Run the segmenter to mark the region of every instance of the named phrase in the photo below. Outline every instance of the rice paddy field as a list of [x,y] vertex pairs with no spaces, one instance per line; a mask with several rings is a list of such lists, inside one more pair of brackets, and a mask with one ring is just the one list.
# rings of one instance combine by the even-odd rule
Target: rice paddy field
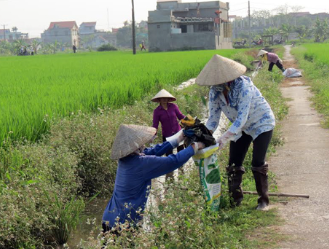
[[325,116],[323,123],[324,127],[329,127],[329,86],[328,82],[329,70],[329,43],[325,43],[321,44],[317,43],[311,44],[304,44],[301,46],[294,49],[293,52],[297,59],[300,67],[303,68],[303,74],[308,80],[310,86],[314,95],[312,99],[317,110]]
[[317,61],[315,62],[323,63],[329,65],[329,44],[327,43],[322,44],[314,43],[312,44],[304,44],[303,46],[306,50],[304,53],[305,57],[308,58],[312,58],[310,59]]
[[240,50],[217,50],[215,51],[198,51],[155,53],[140,53],[136,55],[126,52],[115,52],[43,55],[20,57],[0,57],[0,139],[1,143],[9,137],[14,140],[22,138],[32,141],[36,141],[45,132],[49,129],[50,120],[68,116],[76,111],[91,112],[103,107],[118,108],[127,104],[131,104],[140,99],[148,93],[158,90],[168,85],[176,85],[191,78],[196,77],[208,60],[216,53],[227,57],[231,57]]

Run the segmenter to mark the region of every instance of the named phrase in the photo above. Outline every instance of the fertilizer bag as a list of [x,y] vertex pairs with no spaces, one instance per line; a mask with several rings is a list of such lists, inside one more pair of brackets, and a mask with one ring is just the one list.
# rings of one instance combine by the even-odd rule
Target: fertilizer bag
[[218,158],[217,154],[215,153],[218,149],[218,145],[212,145],[214,146],[207,147],[202,150],[198,151],[193,157],[196,166],[199,167],[199,172],[200,182],[203,189],[204,195],[206,202],[209,206],[211,211],[218,211],[220,206],[221,192],[221,182]]

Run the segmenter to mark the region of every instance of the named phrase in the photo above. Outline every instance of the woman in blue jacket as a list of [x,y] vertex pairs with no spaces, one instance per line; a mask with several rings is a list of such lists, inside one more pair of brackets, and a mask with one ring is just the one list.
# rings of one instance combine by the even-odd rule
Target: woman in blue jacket
[[155,178],[168,173],[180,167],[185,163],[200,149],[205,146],[201,143],[194,143],[185,149],[175,154],[170,155],[167,157],[161,157],[167,152],[178,146],[183,139],[183,132],[179,132],[176,136],[169,138],[163,143],[150,148],[145,148],[145,144],[151,141],[154,137],[156,133],[156,129],[152,127],[133,125],[124,125],[123,123],[120,127],[112,147],[111,158],[118,161],[118,165],[113,195],[104,211],[102,221],[103,232],[111,230],[111,228],[124,223],[128,221],[132,226],[142,219],[142,214],[145,208],[151,186],[151,179]]

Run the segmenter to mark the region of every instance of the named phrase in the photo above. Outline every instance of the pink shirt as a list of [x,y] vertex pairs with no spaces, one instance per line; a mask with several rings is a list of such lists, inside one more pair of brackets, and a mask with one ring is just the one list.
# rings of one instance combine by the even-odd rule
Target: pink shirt
[[162,134],[164,137],[168,137],[176,133],[181,129],[179,125],[178,120],[182,119],[185,117],[180,111],[177,105],[172,103],[168,103],[168,107],[166,111],[160,104],[154,111],[153,114],[153,127],[157,129],[160,121],[162,128]]
[[269,62],[276,63],[279,59],[278,55],[274,53],[267,53],[267,61]]

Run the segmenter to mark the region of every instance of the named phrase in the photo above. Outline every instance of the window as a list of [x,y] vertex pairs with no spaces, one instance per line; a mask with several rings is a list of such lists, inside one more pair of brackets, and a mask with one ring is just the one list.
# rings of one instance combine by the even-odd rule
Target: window
[[187,33],[187,25],[181,25],[180,27],[181,29],[182,34],[183,33]]
[[209,29],[208,24],[199,24],[198,27],[198,29],[196,29],[200,32],[209,31]]

